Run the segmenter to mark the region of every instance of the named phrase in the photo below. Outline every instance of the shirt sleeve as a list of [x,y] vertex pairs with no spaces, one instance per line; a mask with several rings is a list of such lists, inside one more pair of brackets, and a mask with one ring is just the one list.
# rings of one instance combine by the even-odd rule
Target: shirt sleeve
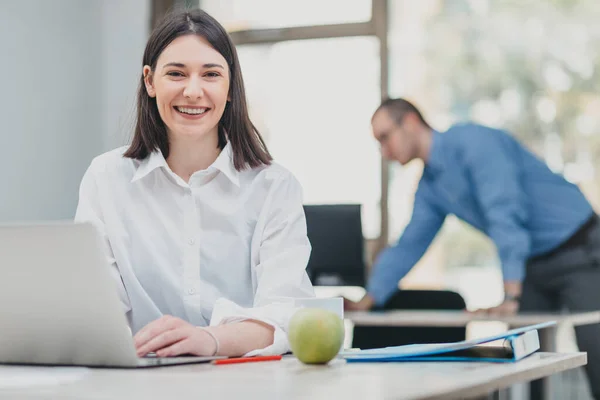
[[98,189],[98,184],[96,174],[97,165],[93,162],[85,173],[80,186],[79,195],[79,200],[75,216],[74,218],[75,222],[89,222],[97,229],[103,242],[111,275],[116,284],[119,297],[123,310],[126,315],[130,312],[131,308],[130,302],[121,276],[108,238],[100,204],[100,195]]
[[255,268],[255,294],[253,307],[245,309],[224,298],[218,300],[213,310],[211,325],[254,319],[271,325],[274,329],[274,343],[266,348],[252,351],[245,355],[269,355],[282,354],[288,351],[287,328],[291,317],[297,309],[294,299],[314,297],[314,290],[306,272],[306,267],[310,256],[311,248],[307,235],[301,185],[291,174],[285,173],[276,180],[265,202],[259,221],[263,220],[264,227],[258,255],[258,263]]
[[367,287],[367,291],[374,300],[376,305],[383,305],[398,288],[398,283],[418,261],[426,251],[442,225],[446,215],[432,204],[432,203],[424,193],[426,189],[421,181],[415,197],[413,211],[411,219],[397,243],[381,252],[375,262]]
[[503,277],[505,281],[522,281],[525,273],[525,263],[530,253],[531,240],[530,235],[525,226],[528,216],[526,193],[523,189],[521,176],[522,172],[520,164],[514,158],[508,141],[502,141],[500,136],[482,129],[476,130],[464,140],[467,167],[471,175],[475,193],[486,219],[486,232],[496,245],[502,265]]

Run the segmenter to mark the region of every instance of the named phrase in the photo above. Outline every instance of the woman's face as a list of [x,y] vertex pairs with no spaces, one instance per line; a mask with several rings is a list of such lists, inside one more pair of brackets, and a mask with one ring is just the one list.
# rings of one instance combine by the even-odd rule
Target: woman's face
[[169,139],[202,140],[218,135],[218,124],[223,114],[228,98],[230,79],[228,66],[224,57],[209,44],[203,37],[196,35],[185,35],[175,39],[165,48],[158,58],[155,71],[151,71],[150,66],[144,66],[143,71],[146,89],[149,96],[155,97],[159,113],[167,128]]

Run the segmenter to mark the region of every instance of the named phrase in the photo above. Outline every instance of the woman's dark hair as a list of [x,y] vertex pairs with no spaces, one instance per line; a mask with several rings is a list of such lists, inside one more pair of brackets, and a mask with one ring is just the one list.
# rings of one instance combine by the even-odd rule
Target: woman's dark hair
[[421,113],[416,106],[415,106],[409,101],[402,98],[395,98],[397,99],[388,98],[381,103],[376,112],[382,109],[387,110],[389,114],[394,120],[397,125],[401,125],[403,120],[406,115],[410,113],[414,113],[420,121],[423,124],[430,129],[430,126],[423,117]]
[[[175,39],[184,35],[199,35],[206,39],[214,49],[224,57],[228,65],[230,76],[229,100],[218,125],[218,147],[223,149],[229,139],[232,149],[234,166],[238,171],[246,168],[271,164],[272,158],[260,134],[249,118],[245,92],[241,70],[235,47],[225,29],[213,18],[202,10],[196,9],[176,12],[167,15],[154,30],[148,40],[143,57],[143,65],[149,65],[154,72],[158,58],[165,48]],[[159,114],[155,98],[150,97],[146,92],[143,74],[140,79],[137,97],[137,114],[133,140],[124,157],[142,160],[158,148],[166,159],[169,154],[169,142],[166,127]]]

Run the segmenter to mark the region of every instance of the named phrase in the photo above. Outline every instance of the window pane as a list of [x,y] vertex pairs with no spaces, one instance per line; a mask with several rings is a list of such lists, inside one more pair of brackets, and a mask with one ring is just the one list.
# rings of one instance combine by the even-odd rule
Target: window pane
[[[528,2],[469,0],[444,1],[430,0],[417,2],[404,0],[390,2],[391,31],[389,38],[390,52],[391,94],[414,100],[434,127],[443,131],[455,122],[468,119],[488,125],[505,128],[547,162],[551,168],[580,185],[593,204],[600,205],[600,178],[596,172],[600,164],[600,81],[600,31],[596,16],[600,13],[600,2],[593,0],[556,1],[532,0]],[[501,284],[495,248],[490,241],[464,224],[452,219],[445,224],[441,234],[413,275],[425,277],[419,283],[446,285],[458,271],[467,275],[479,274],[476,283],[461,278],[468,305],[487,306],[501,299]],[[416,165],[395,170],[390,198],[392,239],[396,239],[409,219],[412,206],[412,197],[422,166]],[[479,273],[485,268],[494,279],[487,280]]]
[[270,0],[200,0],[200,6],[225,26],[228,31],[271,28],[333,24],[370,21],[371,17],[371,0],[314,0],[292,1]]
[[238,46],[250,107],[251,118],[263,135],[275,160],[291,170],[303,185],[306,204],[362,203],[364,228],[366,237],[375,237],[379,235],[380,161],[379,150],[370,133],[370,116],[378,104],[380,96],[378,42],[373,38],[350,38],[296,41],[265,45],[252,45]]

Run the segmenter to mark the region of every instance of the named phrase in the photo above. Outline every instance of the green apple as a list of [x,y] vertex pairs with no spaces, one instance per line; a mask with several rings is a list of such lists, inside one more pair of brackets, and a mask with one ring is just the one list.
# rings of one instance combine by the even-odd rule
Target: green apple
[[340,350],[344,339],[344,324],[341,318],[333,312],[327,310],[315,308],[302,308],[293,315],[290,321],[288,332],[288,338],[293,354],[302,362],[308,364],[325,364],[334,358]]

